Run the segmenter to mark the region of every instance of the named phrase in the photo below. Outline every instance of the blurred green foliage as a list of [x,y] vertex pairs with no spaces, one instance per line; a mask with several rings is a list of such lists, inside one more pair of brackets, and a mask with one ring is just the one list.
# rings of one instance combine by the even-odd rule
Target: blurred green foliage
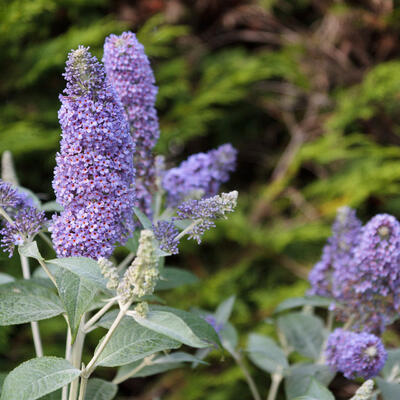
[[[275,1],[271,0],[222,2],[218,5],[210,0],[158,2],[113,2],[105,0],[6,0],[0,4],[0,100],[0,152],[8,149],[14,153],[21,182],[47,200],[53,199],[51,180],[60,132],[57,119],[58,97],[64,86],[62,74],[68,51],[82,43],[101,59],[103,41],[108,34],[130,29],[136,31],[151,60],[159,87],[158,106],[162,134],[156,149],[173,165],[196,151],[204,151],[228,141],[239,149],[238,168],[226,188],[240,190],[239,209],[229,220],[220,223],[217,229],[208,233],[201,248],[189,242],[181,255],[173,260],[175,264],[190,269],[204,280],[197,288],[179,289],[167,295],[171,303],[183,307],[198,306],[212,310],[223,299],[236,292],[238,298],[232,320],[243,333],[242,344],[250,328],[267,333],[274,331],[263,321],[284,298],[300,295],[306,290],[307,271],[318,258],[337,208],[346,204],[355,207],[364,221],[377,212],[390,212],[400,217],[400,123],[399,112],[400,92],[399,5],[391,2],[346,2]],[[193,371],[175,372],[150,381],[167,400],[201,400],[206,392],[209,400],[249,399],[249,395],[240,372],[227,357],[215,352],[212,366]],[[1,369],[30,357],[28,330],[0,328]],[[150,390],[146,380],[122,385],[121,395],[141,395]],[[54,350],[55,343],[63,340],[56,325],[46,326],[47,340]],[[4,257],[0,261],[2,270],[18,269],[17,260],[6,261]],[[23,350],[7,352],[8,341],[18,338]],[[256,375],[256,379],[263,388],[263,375]]]

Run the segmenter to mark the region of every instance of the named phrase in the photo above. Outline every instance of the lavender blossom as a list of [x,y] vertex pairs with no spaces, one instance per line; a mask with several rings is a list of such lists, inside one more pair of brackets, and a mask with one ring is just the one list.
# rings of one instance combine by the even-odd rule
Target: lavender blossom
[[191,225],[187,228],[187,232],[189,235],[189,239],[192,238],[196,240],[200,245],[201,241],[201,237],[205,231],[215,226],[215,219],[226,218],[226,214],[234,211],[237,203],[238,191],[232,191],[232,192],[219,195],[205,199],[199,200],[190,200],[183,203],[179,206],[177,211],[178,217],[180,220],[188,219],[193,221]]
[[355,247],[358,242],[362,225],[356,216],[355,210],[348,207],[343,207],[339,209],[332,229],[333,233],[323,250],[322,258],[314,267],[310,273],[309,278],[312,287],[309,292],[310,294],[336,298],[341,296],[343,278],[343,274],[347,274],[350,265],[353,261]]
[[16,208],[22,205],[26,200],[26,196],[18,191],[14,186],[0,179],[0,207],[5,208]]
[[9,252],[10,258],[13,254],[14,248],[17,245],[21,245],[33,239],[33,238],[42,228],[45,222],[45,213],[33,207],[24,207],[16,212],[16,213],[13,217],[13,223],[6,221],[4,226],[0,231],[1,236],[2,234],[1,245],[2,247]]
[[167,202],[170,207],[174,207],[183,201],[193,197],[209,197],[214,196],[218,193],[220,185],[229,179],[229,173],[235,169],[237,151],[228,143],[206,153],[199,153],[191,156],[177,167],[167,170],[163,178],[162,185],[167,193]]
[[213,327],[217,334],[219,334],[222,329],[224,328],[224,324],[218,322],[215,317],[211,314],[207,314],[204,318],[205,321]]
[[358,333],[342,330],[344,329],[337,329],[329,336],[326,349],[327,364],[334,370],[342,372],[346,378],[351,379],[357,377],[361,377],[365,379],[371,378],[377,375],[383,367],[387,358],[387,353],[380,339],[375,335],[367,333]]
[[179,240],[176,240],[177,235],[178,237],[179,232],[172,221],[157,221],[153,226],[153,230],[155,237],[159,242],[160,246],[160,249],[168,253],[173,254],[178,254],[179,250],[178,251]]
[[60,216],[55,216],[51,227],[53,240],[57,254],[61,257],[76,256],[86,256],[96,259],[110,256],[116,242],[123,242],[133,229],[133,220],[132,209],[134,198],[134,191],[132,187],[134,179],[134,171],[132,161],[134,146],[124,114],[122,106],[111,87],[107,84],[103,67],[90,53],[87,48],[81,46],[76,50],[70,52],[64,77],[68,80],[65,95],[59,96],[62,104],[59,114],[59,118],[62,130],[61,151],[56,158],[57,163],[53,185],[58,203],[65,207]]
[[111,35],[105,39],[103,60],[108,81],[114,88],[125,109],[132,136],[136,146],[136,151],[134,156],[136,171],[136,197],[135,206],[142,210],[150,218],[152,213],[152,194],[155,190],[155,176],[154,157],[151,151],[159,138],[159,128],[155,102],[158,89],[155,85],[155,79],[148,59],[144,51],[144,47],[137,39],[133,32],[124,32],[121,36]]

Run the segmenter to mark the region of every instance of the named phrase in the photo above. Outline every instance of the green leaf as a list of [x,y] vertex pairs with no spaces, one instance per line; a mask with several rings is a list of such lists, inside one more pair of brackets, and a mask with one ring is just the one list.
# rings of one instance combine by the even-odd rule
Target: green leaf
[[141,223],[145,230],[146,229],[152,230],[152,223],[149,219],[139,208],[135,207],[133,207],[135,213],[137,217]]
[[209,347],[209,343],[206,342],[197,337],[187,324],[179,317],[172,313],[167,311],[156,311],[149,311],[145,318],[135,315],[133,317],[139,324],[149,329],[153,330],[187,345],[198,348]]
[[64,386],[79,376],[80,371],[72,366],[69,362],[64,359],[55,357],[39,357],[23,363],[9,373],[4,382],[1,396],[1,400],[35,400]]
[[40,260],[44,260],[44,259],[41,255],[38,249],[36,241],[32,241],[34,242],[30,242],[23,245],[18,246],[18,250],[21,255],[27,257],[36,259]]
[[297,397],[294,399],[292,400],[321,400],[319,399],[314,397],[306,396],[299,396],[301,397]]
[[221,342],[224,349],[226,349],[230,354],[234,353],[236,348],[238,344],[238,335],[236,330],[233,325],[228,322],[227,322],[219,333]]
[[319,357],[324,339],[324,328],[321,319],[312,315],[301,313],[289,313],[291,314],[284,315],[278,318],[277,322],[278,328],[284,335],[289,345],[302,355],[316,360]]
[[217,323],[224,324],[228,321],[231,315],[233,308],[235,300],[235,296],[231,296],[220,304],[215,312],[215,316]]
[[86,391],[85,400],[112,400],[116,395],[118,390],[118,386],[111,382],[96,378],[91,378],[93,379],[89,379]]
[[150,306],[150,310],[145,318],[135,316],[136,321],[140,324],[148,328],[172,338],[190,346],[199,348],[208,347],[212,344],[220,344],[219,338],[213,327],[202,318],[195,314],[174,308],[163,306]]
[[95,296],[97,291],[96,285],[85,279],[73,273],[66,269],[59,268],[55,274],[55,277],[59,294],[62,302],[67,312],[67,316],[72,335],[72,340],[74,341],[82,317],[85,312],[88,311]]
[[286,374],[285,383],[286,398],[291,399],[300,396],[305,395],[312,379],[318,380],[322,384],[328,386],[334,377],[335,375],[328,366],[324,365],[308,364],[301,363],[291,366]]
[[49,212],[62,212],[64,209],[60,204],[55,201],[50,201],[41,205],[41,210]]
[[284,352],[271,338],[256,334],[250,334],[247,347],[247,351],[250,359],[260,368],[268,373],[283,372],[289,366]]
[[61,302],[55,293],[50,289],[30,280],[20,280],[22,281],[11,282],[6,284],[0,285],[0,325],[10,325],[19,324],[51,318],[64,312]]
[[[180,347],[181,343],[171,339],[154,331],[141,326],[130,317],[124,317],[100,356],[98,364],[102,366],[113,367],[127,364],[143,358],[157,352],[170,349],[174,349]],[[99,325],[108,329],[118,313],[114,310],[106,314],[105,318],[99,322]]]
[[375,379],[377,384],[381,392],[381,394],[383,398],[383,400],[396,400],[400,399],[400,384],[398,383],[388,382],[378,377],[376,378]]
[[3,385],[4,383],[4,381],[7,375],[7,373],[0,373],[0,393],[1,395]]
[[65,269],[71,272],[81,278],[92,283],[103,290],[107,290],[107,280],[104,278],[96,261],[90,258],[84,257],[70,257],[66,258],[53,259],[46,262],[50,265],[54,265]]
[[3,284],[15,281],[15,278],[10,275],[4,273],[0,273],[0,285]]
[[382,370],[382,375],[386,380],[392,374],[393,368],[397,368],[400,373],[400,349],[390,349],[386,351],[388,355],[384,368]]
[[157,283],[155,290],[157,291],[166,290],[172,289],[180,286],[187,285],[195,284],[200,281],[194,274],[186,270],[172,267],[166,267],[162,270],[160,279]]
[[322,297],[316,296],[305,296],[307,297],[302,297],[290,298],[285,300],[278,305],[273,313],[278,313],[286,310],[304,306],[306,305],[318,307],[329,307],[330,304],[332,304],[333,300]]
[[136,253],[139,245],[140,231],[138,230],[136,230],[131,238],[128,239],[124,246],[131,252],[134,253]]
[[151,364],[145,366],[132,375],[131,374],[138,366],[142,364],[143,360],[139,360],[133,363],[119,367],[116,377],[117,380],[121,378],[129,376],[131,378],[145,377],[157,374],[164,372],[184,366],[184,362],[195,362],[197,363],[208,364],[203,361],[187,353],[181,352],[176,352],[163,356],[159,356],[151,361]]
[[313,378],[312,378],[309,386],[305,395],[320,400],[335,400],[335,399],[332,393],[324,386],[319,382]]

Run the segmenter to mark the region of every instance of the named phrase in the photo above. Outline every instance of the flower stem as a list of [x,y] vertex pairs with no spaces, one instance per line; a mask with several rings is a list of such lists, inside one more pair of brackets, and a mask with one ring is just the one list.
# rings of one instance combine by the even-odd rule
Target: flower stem
[[191,231],[194,227],[202,221],[202,219],[198,219],[194,221],[181,232],[174,238],[174,241],[178,241],[179,240],[185,235]]
[[[84,400],[85,398],[86,391],[88,380],[88,378],[84,376],[81,377],[80,385],[79,396],[78,400]],[[82,366],[83,371],[84,370],[84,366]]]
[[279,386],[283,378],[282,374],[279,372],[275,373],[273,373],[271,377],[272,378],[271,387],[270,387],[268,395],[267,400],[275,400],[278,393]]
[[89,330],[103,315],[115,304],[116,300],[117,299],[113,298],[108,301],[98,312],[91,317],[85,325],[84,324],[83,331],[87,334]]
[[113,379],[112,383],[117,384],[121,383],[126,380],[133,376],[138,372],[144,368],[144,367],[152,364],[152,361],[156,354],[154,354],[150,356],[145,358],[144,359],[137,367],[130,371],[126,374],[118,378],[117,377]]
[[113,334],[128,311],[132,301],[131,301],[126,304],[122,305],[119,312],[117,316],[104,338],[99,346],[96,350],[92,358],[89,362],[87,366],[82,370],[81,376],[87,379],[90,377],[91,373],[95,370],[97,361],[106,346],[110,340]]
[[[74,344],[72,346],[72,350],[71,357],[72,365],[76,368],[81,368],[81,363],[83,347],[85,336],[86,335],[82,328],[85,322],[85,313],[82,318]],[[72,381],[70,388],[69,400],[76,400],[77,395],[78,393],[79,377]]]
[[4,217],[6,220],[6,221],[12,225],[14,225],[14,222],[8,214],[4,209],[3,207],[0,207],[0,215]]
[[251,392],[254,400],[261,400],[261,397],[255,384],[255,383],[248,370],[242,359],[240,354],[236,352],[231,353],[234,359],[242,371],[247,382]]
[[57,288],[57,284],[55,279],[54,277],[43,260],[39,258],[37,258],[38,261],[50,279],[53,283],[56,288]]
[[[32,335],[36,354],[37,357],[42,357],[43,355],[43,349],[40,334],[38,323],[39,322],[33,321],[29,324],[31,324]],[[22,268],[23,278],[27,280],[30,279],[30,273],[29,262],[27,258],[27,257],[20,255],[21,266]]]
[[135,253],[129,253],[121,262],[117,267],[118,272],[122,271],[125,267],[129,265],[132,260],[134,259],[135,255]]
[[[72,336],[69,328],[67,328],[66,348],[65,353],[65,359],[69,361],[71,360],[71,354]],[[68,385],[65,385],[62,389],[62,400],[67,400],[68,394]]]

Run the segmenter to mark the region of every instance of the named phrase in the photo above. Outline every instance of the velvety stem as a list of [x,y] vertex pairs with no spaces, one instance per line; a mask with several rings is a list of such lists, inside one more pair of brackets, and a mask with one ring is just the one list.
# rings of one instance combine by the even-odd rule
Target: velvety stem
[[251,392],[254,400],[261,400],[261,397],[256,386],[254,381],[251,376],[248,370],[241,357],[239,353],[234,352],[232,355],[234,359],[242,371],[247,382]]
[[83,330],[87,333],[92,326],[115,304],[116,300],[117,299],[111,299],[113,300],[108,301],[98,312],[91,317],[85,325],[84,324]]
[[[43,355],[43,351],[41,339],[40,335],[38,322],[34,321],[33,321],[29,324],[31,324],[32,335],[36,354],[37,357],[42,357]],[[20,255],[20,256],[22,271],[24,279],[30,279],[30,273],[29,262],[27,258],[27,257]]]
[[[65,355],[65,359],[69,361],[71,361],[71,351],[72,341],[72,337],[69,327],[67,330],[66,346]],[[62,400],[67,400],[68,396],[68,385],[65,385],[62,389]]]
[[[82,328],[85,322],[85,314],[82,318],[74,344],[72,346],[71,360],[74,367],[80,369],[81,365],[82,354],[85,337],[85,333]],[[69,400],[76,400],[78,392],[79,380],[79,376],[71,383],[69,396]]]
[[268,395],[267,400],[275,400],[278,393],[279,386],[283,378],[282,374],[280,373],[275,373],[270,377],[272,378],[271,387],[270,387]]
[[115,384],[119,384],[133,376],[138,372],[144,368],[144,367],[152,364],[152,361],[155,356],[155,354],[145,358],[144,359],[141,364],[140,364],[135,368],[124,375],[123,376],[114,378],[112,382]]

